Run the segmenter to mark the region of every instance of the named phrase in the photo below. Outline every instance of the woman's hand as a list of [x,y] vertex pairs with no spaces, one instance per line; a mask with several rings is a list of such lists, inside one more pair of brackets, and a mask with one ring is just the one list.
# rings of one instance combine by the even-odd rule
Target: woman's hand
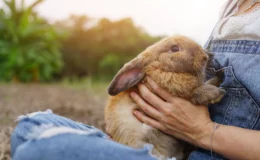
[[156,94],[152,93],[146,86],[142,84],[138,85],[140,95],[133,92],[130,95],[132,98],[143,112],[136,110],[133,113],[140,121],[160,130],[165,133],[189,142],[195,145],[200,145],[202,139],[206,137],[210,137],[211,131],[212,133],[213,123],[210,118],[207,106],[198,106],[194,105],[188,101],[177,97],[172,96],[172,95],[163,89],[158,86],[152,79],[148,78],[148,82]]

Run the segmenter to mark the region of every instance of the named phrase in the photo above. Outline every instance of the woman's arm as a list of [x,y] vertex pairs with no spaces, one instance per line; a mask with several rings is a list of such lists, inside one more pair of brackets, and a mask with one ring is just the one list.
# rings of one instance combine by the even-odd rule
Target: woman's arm
[[260,159],[260,131],[256,131],[230,126],[222,125],[214,131],[212,144],[211,142],[211,138],[213,131],[214,123],[211,121],[207,106],[196,106],[186,100],[176,97],[174,97],[158,86],[155,82],[148,78],[148,82],[153,89],[160,97],[151,92],[147,87],[142,84],[138,86],[141,96],[135,93],[131,93],[131,97],[146,114],[139,111],[134,111],[134,115],[141,121],[166,133],[175,137],[186,141],[202,148],[209,150],[213,149],[213,151],[222,155],[230,159],[249,159],[256,160]]
[[[213,144],[212,148],[215,152],[220,154],[230,159],[253,160],[259,160],[260,158],[260,132],[258,131],[250,130],[231,126],[223,125],[222,125],[215,131],[213,139]],[[200,140],[201,147],[206,149],[209,150],[211,149],[210,137],[212,133],[212,131],[208,133],[208,136]]]

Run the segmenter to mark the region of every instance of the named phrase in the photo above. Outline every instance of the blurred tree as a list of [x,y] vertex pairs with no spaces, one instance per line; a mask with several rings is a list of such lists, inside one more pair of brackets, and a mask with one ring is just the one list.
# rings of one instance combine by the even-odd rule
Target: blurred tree
[[54,74],[59,72],[62,66],[62,60],[60,52],[60,43],[63,36],[56,31],[54,27],[48,24],[44,19],[39,17],[34,10],[35,7],[40,4],[44,0],[37,0],[32,4],[26,7],[23,0],[21,0],[21,4],[17,8],[17,2],[14,0],[4,0],[5,8],[7,9],[0,9],[0,76],[0,80],[4,80],[11,81],[9,80],[28,81],[42,81],[51,80]]
[[65,64],[63,72],[64,76],[92,76],[109,79],[115,74],[124,63],[128,61],[154,42],[162,37],[153,37],[148,34],[141,29],[135,26],[131,18],[127,18],[113,22],[107,19],[100,19],[99,21],[92,19],[88,17],[77,16],[73,15],[66,22],[60,23],[57,24],[70,24],[69,26],[65,25],[66,29],[70,30],[71,34],[63,43],[62,51]]
[[120,63],[117,62],[120,62],[120,57],[117,55],[113,54],[109,54],[105,56],[101,59],[101,60],[99,64],[100,70],[101,68],[101,72],[106,73],[116,73],[120,67]]

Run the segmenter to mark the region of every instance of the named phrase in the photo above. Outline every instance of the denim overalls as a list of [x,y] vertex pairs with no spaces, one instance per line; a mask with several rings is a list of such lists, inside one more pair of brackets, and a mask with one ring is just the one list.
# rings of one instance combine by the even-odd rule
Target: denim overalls
[[[213,121],[221,124],[230,125],[248,129],[260,130],[260,123],[259,119],[260,109],[260,41],[238,40],[219,40],[211,41],[211,40],[206,44],[205,48],[209,53],[213,54],[214,57],[209,67],[209,77],[214,76],[214,74],[223,75],[223,81],[220,86],[222,88],[226,90],[226,93],[220,103],[209,106],[210,115]],[[214,153],[212,158],[210,152],[203,149],[199,149],[199,150],[192,152],[190,156],[189,155],[189,160],[208,160],[212,159],[219,160],[226,159],[221,156]]]

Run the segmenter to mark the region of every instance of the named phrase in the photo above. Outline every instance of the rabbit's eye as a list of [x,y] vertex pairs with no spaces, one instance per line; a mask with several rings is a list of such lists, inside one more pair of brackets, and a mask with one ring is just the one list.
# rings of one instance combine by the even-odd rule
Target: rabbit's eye
[[173,45],[171,48],[171,52],[176,52],[180,51],[179,47],[177,45]]

